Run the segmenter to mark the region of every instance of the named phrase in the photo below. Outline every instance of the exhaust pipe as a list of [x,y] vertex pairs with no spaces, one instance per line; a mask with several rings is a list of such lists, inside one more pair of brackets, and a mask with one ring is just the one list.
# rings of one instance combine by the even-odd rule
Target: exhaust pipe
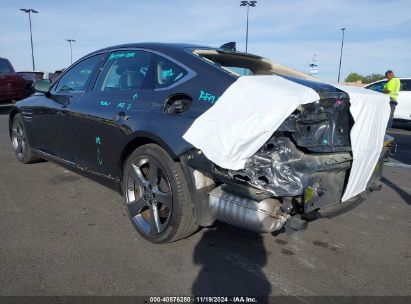
[[287,214],[282,212],[280,201],[272,198],[266,198],[260,201],[246,197],[233,194],[225,191],[219,186],[211,191],[209,194],[209,203],[212,214],[220,221],[242,228],[259,233],[266,233],[280,230],[290,216]]

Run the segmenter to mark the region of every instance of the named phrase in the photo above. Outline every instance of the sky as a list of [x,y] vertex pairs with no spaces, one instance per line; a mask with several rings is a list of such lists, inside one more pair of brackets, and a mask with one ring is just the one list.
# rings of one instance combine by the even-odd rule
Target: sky
[[[239,6],[241,0],[118,0],[114,1],[94,0],[0,0],[0,57],[8,58],[17,71],[32,70],[28,15],[18,9],[23,8],[32,8],[40,12],[32,17],[34,51],[36,70],[51,71],[67,67],[70,63],[70,48],[66,39],[75,39],[73,46],[73,61],[95,50],[109,46],[134,42],[185,42],[216,47],[230,41],[236,41],[238,50],[245,51],[246,8]],[[398,77],[411,77],[411,0],[405,0],[327,0],[296,0],[290,1],[268,0],[258,0],[257,6],[250,8],[248,51],[293,68],[308,73],[308,66],[315,54],[319,63],[319,78],[329,81],[337,81],[342,33],[341,28],[346,27],[341,72],[342,80],[353,71],[367,76],[372,73],[384,74],[385,70],[392,69]]]

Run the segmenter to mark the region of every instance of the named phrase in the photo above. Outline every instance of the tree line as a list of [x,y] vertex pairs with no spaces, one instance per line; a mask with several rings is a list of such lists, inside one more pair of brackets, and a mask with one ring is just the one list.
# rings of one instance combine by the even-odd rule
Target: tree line
[[354,82],[361,81],[361,83],[366,84],[368,84],[376,81],[381,80],[385,78],[385,76],[381,74],[373,74],[365,76],[361,75],[357,73],[351,73],[345,78],[345,82]]

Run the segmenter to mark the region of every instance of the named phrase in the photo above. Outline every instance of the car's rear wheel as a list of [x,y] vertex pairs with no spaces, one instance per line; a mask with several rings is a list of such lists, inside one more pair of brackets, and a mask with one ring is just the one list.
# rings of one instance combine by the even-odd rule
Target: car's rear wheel
[[124,165],[123,176],[123,190],[125,202],[130,219],[136,230],[146,239],[155,243],[163,243],[172,242],[186,237],[193,233],[198,227],[195,223],[194,215],[191,205],[189,190],[183,172],[179,163],[174,161],[162,148],[154,144],[148,144],[138,148],[129,156]]
[[33,153],[26,136],[26,131],[20,114],[16,114],[13,119],[10,131],[11,136],[12,146],[16,156],[19,161],[25,164],[35,162],[41,160],[32,154]]

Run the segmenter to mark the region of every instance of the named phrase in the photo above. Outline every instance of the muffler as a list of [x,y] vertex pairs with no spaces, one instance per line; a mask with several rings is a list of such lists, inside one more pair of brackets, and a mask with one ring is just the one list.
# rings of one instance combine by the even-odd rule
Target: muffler
[[280,230],[290,216],[287,214],[282,212],[280,201],[272,198],[265,198],[259,201],[254,198],[244,196],[240,196],[231,192],[224,191],[220,185],[209,193],[209,203],[211,211],[217,220],[239,227],[259,233],[266,233]]

